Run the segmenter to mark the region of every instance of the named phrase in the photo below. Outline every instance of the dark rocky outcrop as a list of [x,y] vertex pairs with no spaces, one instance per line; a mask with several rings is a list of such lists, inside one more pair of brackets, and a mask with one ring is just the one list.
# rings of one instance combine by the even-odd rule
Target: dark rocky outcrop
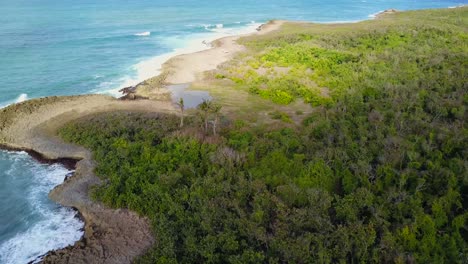
[[148,97],[145,97],[137,94],[137,89],[138,85],[136,86],[132,86],[123,88],[118,91],[124,94],[123,96],[118,99],[122,100],[133,100],[148,99]]

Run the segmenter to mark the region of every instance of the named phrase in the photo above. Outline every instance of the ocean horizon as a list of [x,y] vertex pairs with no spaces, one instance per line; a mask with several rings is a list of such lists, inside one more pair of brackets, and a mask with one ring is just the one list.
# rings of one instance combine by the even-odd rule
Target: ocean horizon
[[[361,0],[357,1],[346,0],[322,2],[317,0],[310,1],[262,0],[254,2],[242,1],[155,1],[143,0],[130,2],[121,0],[95,2],[90,0],[75,2],[70,0],[56,1],[19,0],[10,2],[4,1],[0,10],[0,77],[3,81],[0,91],[0,108],[30,99],[48,96],[96,93],[117,96],[120,88],[135,85],[158,74],[162,64],[173,56],[211,48],[207,43],[222,37],[255,32],[260,25],[274,19],[331,23],[356,22],[374,18],[376,14],[387,9],[408,10],[455,7],[467,4],[468,0],[450,1]],[[40,256],[49,251],[71,245],[82,237],[84,224],[76,216],[76,211],[60,206],[48,199],[47,194],[56,186],[63,182],[65,175],[73,172],[58,164],[52,165],[40,164],[25,153],[0,150],[0,259],[0,263],[24,263],[40,261]]]

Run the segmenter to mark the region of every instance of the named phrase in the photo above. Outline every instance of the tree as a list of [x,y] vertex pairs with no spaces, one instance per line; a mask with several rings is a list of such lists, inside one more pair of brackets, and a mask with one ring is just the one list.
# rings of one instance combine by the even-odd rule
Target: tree
[[181,112],[180,123],[180,124],[181,129],[184,125],[184,110],[185,106],[184,105],[184,101],[182,97],[180,98],[178,103],[176,103],[178,106]]
[[211,122],[213,126],[213,135],[216,135],[216,131],[217,125],[219,121],[219,117],[220,111],[222,106],[218,104],[214,103],[211,103],[209,109],[210,113],[213,115],[213,119]]
[[197,108],[201,111],[201,118],[204,125],[204,132],[207,133],[208,127],[208,119],[211,106],[211,101],[207,100],[202,100],[204,101],[200,104],[199,104]]
[[208,134],[208,125],[212,123],[213,129],[213,135],[216,135],[217,124],[219,123],[219,116],[221,108],[221,105],[211,102],[213,101],[207,100],[205,100],[200,104],[197,107],[200,112],[200,114],[204,127],[204,132]]

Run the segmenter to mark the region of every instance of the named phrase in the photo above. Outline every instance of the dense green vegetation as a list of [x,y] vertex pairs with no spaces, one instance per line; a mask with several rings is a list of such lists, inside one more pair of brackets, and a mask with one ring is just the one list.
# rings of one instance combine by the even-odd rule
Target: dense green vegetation
[[[243,40],[255,56],[249,56],[253,69],[270,67],[278,72],[268,77],[242,78],[234,79],[240,86],[280,104],[301,98],[319,107],[298,126],[292,126],[287,115],[275,112],[272,118],[284,121],[284,126],[250,124],[244,121],[224,121],[219,136],[200,135],[204,122],[189,117],[185,129],[179,131],[179,119],[174,116],[122,113],[106,114],[84,119],[66,126],[60,132],[64,138],[92,149],[98,165],[96,173],[106,181],[94,192],[96,197],[111,207],[127,207],[151,219],[156,241],[154,247],[137,261],[141,263],[463,263],[468,260],[468,159],[468,130],[464,127],[467,116],[468,8],[452,10],[411,12],[380,20],[352,25],[326,26],[311,25],[291,26],[276,34]],[[220,78],[235,78],[226,70],[218,74]],[[281,81],[269,78],[288,68],[288,74],[278,75]],[[325,96],[316,92],[325,87],[330,92]]]

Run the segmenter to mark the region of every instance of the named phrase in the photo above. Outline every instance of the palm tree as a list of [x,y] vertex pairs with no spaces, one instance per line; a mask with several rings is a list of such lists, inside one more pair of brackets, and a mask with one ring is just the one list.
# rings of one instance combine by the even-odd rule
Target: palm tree
[[210,106],[210,111],[213,115],[213,119],[214,118],[212,122],[213,128],[213,135],[216,135],[216,131],[217,125],[219,121],[219,116],[221,108],[221,105],[213,103]]
[[201,111],[201,115],[202,121],[204,124],[204,129],[205,133],[207,132],[208,128],[208,117],[211,106],[211,101],[206,100],[202,100],[204,101],[200,104],[199,104],[197,108]]
[[[219,121],[219,116],[221,108],[221,105],[212,102],[212,101],[208,100],[204,100],[201,104],[198,105],[198,110],[200,110],[200,114],[202,121],[204,125],[204,132],[208,134],[208,125],[210,122],[213,126],[213,135],[217,135],[216,134],[217,125]],[[213,118],[213,120],[209,121],[211,115]]]
[[181,112],[181,114],[180,127],[182,128],[184,124],[184,110],[185,106],[184,105],[184,101],[182,97],[180,98],[178,103],[176,103],[178,106]]

